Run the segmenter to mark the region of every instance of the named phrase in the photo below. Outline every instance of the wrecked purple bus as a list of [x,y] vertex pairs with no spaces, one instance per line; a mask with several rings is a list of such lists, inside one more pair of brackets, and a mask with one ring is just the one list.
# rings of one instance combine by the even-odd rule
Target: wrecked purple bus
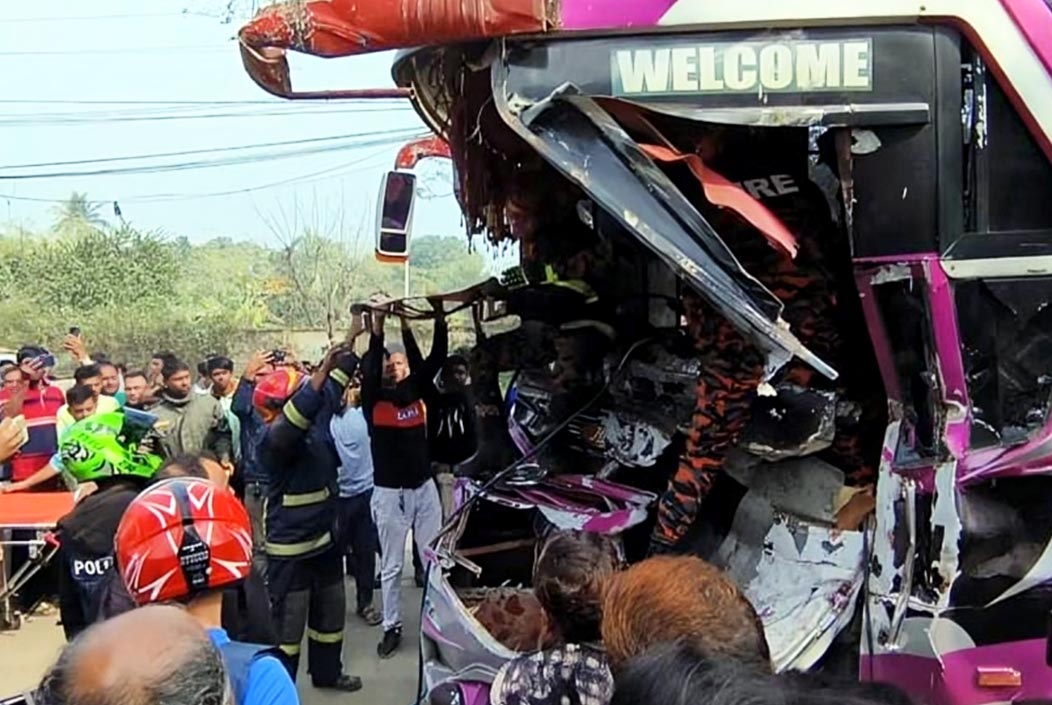
[[[627,560],[644,558],[670,514],[690,517],[675,546],[718,563],[736,578],[763,619],[775,669],[850,668],[863,679],[895,683],[923,702],[963,705],[1052,700],[1052,102],[1052,10],[1046,0],[878,1],[508,0],[450,4],[412,0],[373,3],[334,0],[269,7],[240,32],[245,67],[263,89],[290,99],[361,97],[356,91],[296,92],[288,72],[285,49],[332,57],[401,48],[392,72],[403,94],[447,147],[468,235],[518,244],[523,264],[514,274],[455,297],[475,310],[478,334],[470,360],[479,398],[479,451],[457,471],[461,506],[438,541],[423,610],[423,695],[445,681],[488,683],[503,662],[543,640],[529,587],[538,540],[554,527],[601,531],[617,538]],[[409,251],[412,198],[380,222],[387,258]],[[709,468],[711,483],[669,481]],[[411,173],[400,169],[391,179],[412,190]],[[720,410],[731,403],[749,411],[734,419]],[[514,384],[497,389],[497,373],[511,371]],[[761,364],[747,373],[741,359],[755,353]]]

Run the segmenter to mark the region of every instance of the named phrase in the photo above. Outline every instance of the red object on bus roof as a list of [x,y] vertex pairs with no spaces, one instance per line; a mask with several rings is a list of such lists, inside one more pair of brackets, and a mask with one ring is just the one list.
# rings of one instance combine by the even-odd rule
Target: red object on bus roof
[[437,157],[451,158],[450,145],[442,138],[434,135],[409,142],[401,148],[396,157],[395,164],[395,169],[413,169],[419,161],[426,158]]
[[[294,97],[285,52],[289,49],[313,55],[331,58],[426,44],[456,43],[493,37],[544,31],[549,25],[545,0],[390,0],[383,2],[364,0],[318,0],[311,2],[289,1],[264,8],[239,33],[243,62],[250,75],[266,91],[284,97]],[[307,94],[298,97],[324,97]]]

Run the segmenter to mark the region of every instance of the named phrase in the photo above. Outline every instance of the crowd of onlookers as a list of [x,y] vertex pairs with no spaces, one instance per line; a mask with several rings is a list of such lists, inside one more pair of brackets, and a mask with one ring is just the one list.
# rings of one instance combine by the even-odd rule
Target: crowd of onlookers
[[[10,472],[3,493],[71,487],[76,493],[75,509],[58,523],[60,614],[69,643],[32,696],[39,704],[108,705],[286,704],[299,702],[295,687],[302,642],[307,643],[306,670],[314,686],[344,692],[360,690],[362,680],[344,671],[345,574],[354,577],[356,617],[382,630],[376,654],[388,659],[402,642],[401,582],[407,537],[412,532],[419,561],[452,509],[435,481],[435,463],[456,464],[456,434],[471,436],[471,381],[463,358],[449,355],[445,319],[437,302],[434,341],[425,359],[403,319],[403,347],[384,341],[385,311],[360,317],[346,342],[333,346],[316,367],[294,362],[281,351],[260,351],[238,373],[232,360],[218,355],[192,367],[170,353],[158,353],[141,372],[89,354],[80,336],[68,336],[64,346],[77,362],[73,386],[63,394],[47,376],[55,359],[39,346],[20,349],[15,363],[0,369],[0,460]],[[534,592],[544,611],[550,648],[509,661],[484,688],[493,705],[656,705],[696,703],[906,703],[901,694],[875,686],[839,683],[816,676],[772,673],[761,620],[737,586],[719,570],[697,558],[656,556],[625,569],[609,539],[591,534],[556,532],[547,537],[535,567]],[[429,701],[438,705],[468,704],[467,683],[452,681],[432,690]],[[128,446],[129,425],[145,420],[149,428]],[[382,610],[373,605],[378,555]],[[444,434],[445,447],[436,451],[435,437]]]
[[[332,347],[316,367],[278,350],[256,352],[238,376],[232,359],[213,355],[193,368],[171,352],[156,353],[141,372],[89,353],[81,336],[71,332],[63,346],[77,364],[71,386],[63,393],[50,374],[58,361],[38,345],[22,347],[13,363],[0,368],[0,462],[6,471],[0,494],[70,489],[75,492],[74,510],[57,522],[60,621],[73,651],[97,625],[146,604],[177,601],[200,622],[227,663],[227,676],[246,702],[294,702],[301,645],[306,637],[307,672],[316,687],[351,692],[362,688],[361,678],[345,674],[341,655],[345,618],[344,571],[356,577],[356,615],[370,626],[384,626],[376,651],[382,659],[395,655],[403,640],[400,590],[405,542],[413,531],[418,584],[422,581],[422,556],[438,532],[444,514],[430,466],[425,400],[435,417],[460,375],[436,374],[446,366],[446,325],[440,314],[430,356],[423,358],[407,325],[403,325],[404,347],[384,344],[384,313],[361,319],[345,343]],[[159,521],[165,540],[146,549],[139,545]],[[354,343],[371,332],[368,350],[357,355]],[[383,612],[373,602],[377,581],[384,591]],[[55,687],[62,680],[49,675],[42,688]],[[210,497],[203,516],[200,492]],[[440,392],[436,377],[450,381]],[[134,434],[145,418],[146,433]]]

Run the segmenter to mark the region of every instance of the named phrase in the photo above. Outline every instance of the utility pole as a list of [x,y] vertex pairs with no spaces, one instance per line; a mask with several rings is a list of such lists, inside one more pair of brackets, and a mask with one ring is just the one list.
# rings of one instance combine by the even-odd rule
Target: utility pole
[[407,257],[404,263],[404,298],[410,298],[410,261],[408,257]]

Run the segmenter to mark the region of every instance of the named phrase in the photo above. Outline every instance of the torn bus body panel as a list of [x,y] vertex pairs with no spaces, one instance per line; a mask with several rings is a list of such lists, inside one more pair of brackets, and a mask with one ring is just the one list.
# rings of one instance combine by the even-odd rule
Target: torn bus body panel
[[957,467],[955,461],[939,465],[934,472],[934,493],[931,499],[930,540],[930,554],[926,565],[919,566],[924,571],[923,581],[930,591],[925,602],[929,602],[938,611],[947,609],[950,605],[952,588],[960,573],[960,556],[963,527],[958,505]]
[[838,373],[801,344],[780,318],[782,304],[741,266],[710,225],[646,154],[595,102],[581,95],[557,94],[520,115],[513,114],[503,93],[504,86],[494,65],[495,104],[507,124],[535,148],[537,152],[582,189],[653,252],[686,277],[711,304],[768,355],[768,377],[796,356],[832,380]]
[[738,506],[731,529],[712,559],[727,570],[743,588],[763,622],[775,670],[805,670],[815,665],[854,617],[857,600],[865,582],[866,538],[862,531],[836,528],[838,516],[854,494],[845,490],[843,472],[814,457],[767,463],[740,452],[728,460],[728,473],[748,489]]
[[825,653],[833,640],[853,618],[856,601],[864,582],[864,539],[861,531],[837,531],[826,525],[808,523],[776,510],[770,498],[749,492],[739,504],[732,529],[715,558],[740,584],[762,619],[775,670],[805,670],[814,666]]
[[901,422],[895,421],[890,424],[885,436],[884,451],[880,467],[880,478],[876,490],[875,527],[871,541],[868,570],[869,574],[861,643],[863,656],[894,650],[898,640],[911,591],[915,546],[916,526],[914,512],[915,488],[911,480],[893,471],[894,452],[900,442]]
[[[477,502],[472,512],[461,515],[438,540],[436,555],[443,570],[429,570],[422,617],[423,647],[423,684],[425,692],[454,677],[490,683],[503,663],[517,655],[550,645],[553,635],[540,628],[545,618],[532,589],[520,587],[529,584],[541,538],[536,535],[537,528],[588,531],[607,535],[620,552],[623,534],[644,521],[655,496],[633,488],[589,477],[562,476],[514,485],[507,483],[489,489]],[[460,479],[458,490],[461,502],[478,492],[478,483]],[[502,585],[498,588],[478,586],[478,576],[484,576],[485,585]]]
[[[1014,359],[1023,360],[1019,351],[1032,351],[1035,362],[1048,335],[1030,324],[1042,307],[1041,299],[1009,307],[989,304],[989,289],[1001,283],[977,284],[949,281],[933,254],[877,264],[860,274],[863,300],[888,313],[869,322],[886,378],[898,382],[887,387],[905,435],[884,449],[896,466],[878,482],[877,527],[868,593],[861,674],[866,678],[896,682],[924,701],[936,703],[991,702],[992,695],[975,685],[976,669],[1005,656],[1009,643],[1020,684],[1011,697],[1040,700],[1048,694],[1041,681],[1045,667],[1043,630],[1044,608],[1052,589],[1052,520],[1034,504],[1048,488],[1052,451],[1046,421],[1048,393],[1042,386],[1043,364],[1002,367],[987,388],[1023,389],[1034,396],[1007,397],[1031,404],[1036,418],[1026,427],[1026,406],[1014,406],[984,390],[995,339],[1001,347],[1015,338]],[[1005,444],[1003,429],[1013,422],[1025,427],[1023,443]],[[880,556],[892,557],[891,580],[885,576],[889,563]],[[980,405],[971,397],[977,390],[985,394]],[[988,434],[1001,442],[988,449]],[[980,303],[962,308],[961,300]]]

